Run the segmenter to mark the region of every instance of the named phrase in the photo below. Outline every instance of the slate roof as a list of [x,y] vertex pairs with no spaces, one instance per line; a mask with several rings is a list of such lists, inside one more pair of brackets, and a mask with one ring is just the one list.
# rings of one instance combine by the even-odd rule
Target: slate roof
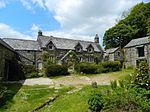
[[131,40],[125,47],[125,48],[130,47],[141,45],[145,44],[149,44],[149,42],[148,37],[141,37],[143,38],[139,38]]
[[0,38],[0,44],[6,48],[14,52],[15,52],[15,50],[5,42]]
[[52,41],[56,48],[59,49],[76,50],[75,49],[75,47],[79,42],[83,48],[83,51],[87,51],[87,47],[91,44],[93,46],[94,50],[94,51],[99,52],[101,52],[101,48],[102,49],[100,45],[97,43],[89,41],[77,40],[69,39],[65,38],[61,38],[50,36],[39,36],[38,38],[40,41],[40,46],[43,47],[47,47],[45,46],[49,43],[48,42]]
[[114,48],[106,49],[104,52],[108,54],[113,53],[120,48],[118,47]]
[[2,39],[14,49],[17,50],[40,50],[40,47],[38,42],[33,40],[29,40],[17,39],[7,38]]

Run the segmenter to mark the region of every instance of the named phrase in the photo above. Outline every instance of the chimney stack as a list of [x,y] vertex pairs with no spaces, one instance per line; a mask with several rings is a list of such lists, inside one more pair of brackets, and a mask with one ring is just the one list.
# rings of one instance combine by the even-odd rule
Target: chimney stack
[[38,32],[38,36],[42,36],[42,31],[40,29]]
[[98,34],[96,34],[94,40],[95,43],[99,43],[99,38]]

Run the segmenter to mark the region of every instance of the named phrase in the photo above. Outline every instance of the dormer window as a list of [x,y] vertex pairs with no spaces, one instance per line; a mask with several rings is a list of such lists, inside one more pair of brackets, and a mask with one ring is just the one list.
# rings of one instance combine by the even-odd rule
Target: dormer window
[[51,46],[50,44],[48,47],[49,50],[52,50],[53,48],[52,44]]
[[47,45],[47,49],[50,50],[54,50],[55,48],[55,47],[52,41],[50,41]]
[[92,53],[93,51],[92,47],[91,49],[90,47],[88,50],[89,53]]
[[87,48],[87,52],[90,53],[92,53],[94,50],[93,46],[90,44],[89,44]]
[[83,50],[79,47],[77,47],[76,50],[76,52],[81,52]]
[[82,51],[82,47],[80,43],[78,42],[76,46],[75,47],[76,52],[81,52]]

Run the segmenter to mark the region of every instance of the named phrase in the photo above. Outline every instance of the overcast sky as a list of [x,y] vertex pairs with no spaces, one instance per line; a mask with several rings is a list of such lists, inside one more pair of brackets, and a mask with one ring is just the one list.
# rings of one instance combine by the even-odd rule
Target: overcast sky
[[120,18],[123,11],[126,11],[130,9],[135,5],[143,1],[146,2],[150,1],[148,0],[0,0],[0,37],[3,38],[15,38],[32,39],[36,39],[37,37],[37,33],[39,29],[42,30],[45,35],[50,35],[65,38],[71,38],[76,39],[89,40],[93,41],[93,39],[96,33],[98,33],[100,37],[100,42],[102,45],[102,38],[105,31],[111,27],[116,24],[116,20]]

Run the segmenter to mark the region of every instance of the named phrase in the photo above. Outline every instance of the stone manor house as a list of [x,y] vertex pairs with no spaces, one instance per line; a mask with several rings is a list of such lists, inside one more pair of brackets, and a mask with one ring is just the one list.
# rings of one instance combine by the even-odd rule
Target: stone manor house
[[[47,36],[43,35],[42,31],[38,32],[37,40],[28,40],[18,39],[6,38],[0,39],[0,65],[1,63],[0,70],[0,80],[5,79],[5,80],[14,79],[12,78],[17,79],[10,73],[20,73],[17,71],[18,65],[17,67],[18,62],[31,65],[35,65],[37,68],[41,69],[42,67],[42,60],[41,56],[46,52],[48,53],[50,59],[53,60],[59,60],[57,64],[61,64],[64,61],[68,61],[70,51],[74,51],[80,61],[81,62],[85,61],[91,63],[91,62],[112,61],[124,61],[125,68],[126,67],[130,66],[134,67],[138,65],[140,61],[144,60],[150,64],[150,46],[149,37],[145,37],[131,40],[123,49],[118,48],[120,47],[103,50],[99,43],[99,39],[98,34],[96,34],[93,42],[91,41],[76,40],[64,38],[60,38],[51,36]],[[18,77],[18,74],[14,76]]]
[[55,37],[51,36],[46,36],[40,31],[39,30],[37,39],[36,41],[32,40],[14,39],[8,38],[4,38],[3,41],[4,41],[9,45],[18,53],[19,53],[21,59],[23,63],[27,64],[31,64],[37,66],[38,68],[42,68],[42,61],[41,56],[45,51],[49,53],[49,58],[53,60],[54,59],[56,59],[61,61],[64,59],[68,59],[64,57],[71,50],[75,52],[81,62],[84,61],[91,62],[98,61],[102,61],[103,57],[103,51],[99,43],[99,38],[97,34],[96,35],[94,39],[94,42],[89,41],[77,40],[62,38]]

